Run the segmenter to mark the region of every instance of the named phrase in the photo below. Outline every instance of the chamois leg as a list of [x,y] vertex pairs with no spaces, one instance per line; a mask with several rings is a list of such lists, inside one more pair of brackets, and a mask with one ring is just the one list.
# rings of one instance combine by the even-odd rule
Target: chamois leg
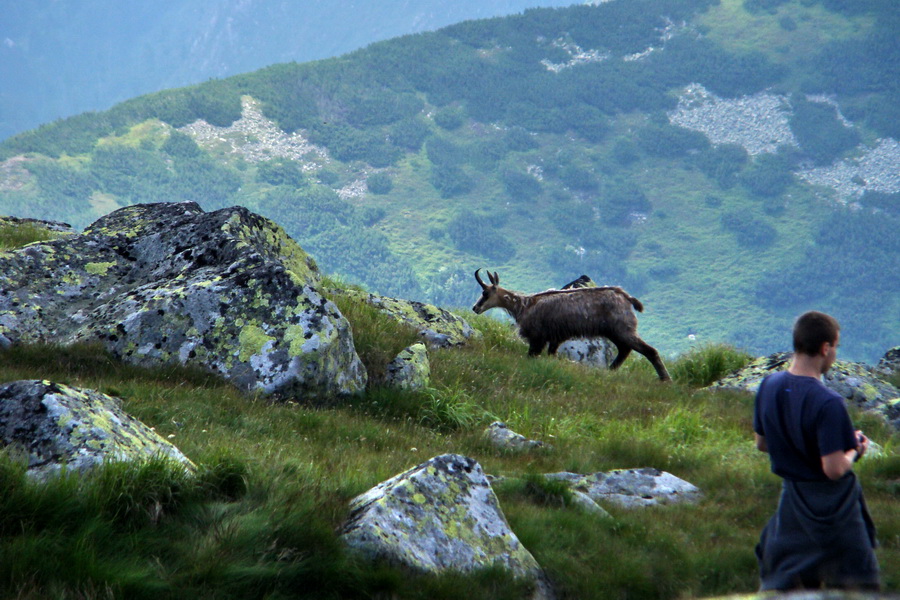
[[544,340],[529,340],[529,346],[528,357],[536,357],[540,355],[546,343]]
[[548,354],[551,355],[555,355],[560,345],[560,342],[549,342],[548,347]]
[[636,351],[646,357],[653,365],[661,381],[672,381],[656,349],[645,342],[635,334],[633,342],[633,346]]
[[617,355],[613,362],[608,366],[612,370],[616,370],[622,365],[633,349],[625,343],[613,340],[613,342],[617,349]]

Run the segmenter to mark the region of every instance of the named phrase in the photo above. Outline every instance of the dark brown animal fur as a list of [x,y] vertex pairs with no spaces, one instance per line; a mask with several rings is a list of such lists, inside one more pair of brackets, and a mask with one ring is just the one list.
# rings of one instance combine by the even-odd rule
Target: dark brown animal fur
[[529,356],[538,356],[548,345],[548,354],[555,354],[560,344],[569,339],[580,337],[606,337],[618,348],[618,355],[609,368],[618,369],[633,349],[645,356],[653,365],[660,379],[667,382],[670,377],[657,351],[637,335],[637,317],[632,309],[643,312],[643,304],[619,286],[608,286],[551,290],[529,295],[520,294],[500,287],[498,273],[488,273],[490,285],[484,284],[479,275],[480,269],[475,272],[476,280],[482,288],[482,296],[473,307],[473,311],[480,314],[492,308],[500,308],[508,312],[516,321],[520,334],[529,344]]

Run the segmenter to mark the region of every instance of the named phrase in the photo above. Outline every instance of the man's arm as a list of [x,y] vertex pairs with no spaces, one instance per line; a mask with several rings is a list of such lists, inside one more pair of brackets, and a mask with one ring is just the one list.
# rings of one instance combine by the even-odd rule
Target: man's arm
[[755,437],[756,445],[757,449],[762,452],[768,452],[768,448],[767,443],[765,437],[755,432]]
[[860,431],[856,431],[859,441],[859,445],[855,448],[844,451],[837,451],[821,457],[822,467],[825,474],[830,480],[838,480],[851,470],[854,462],[864,455],[869,445],[869,439]]

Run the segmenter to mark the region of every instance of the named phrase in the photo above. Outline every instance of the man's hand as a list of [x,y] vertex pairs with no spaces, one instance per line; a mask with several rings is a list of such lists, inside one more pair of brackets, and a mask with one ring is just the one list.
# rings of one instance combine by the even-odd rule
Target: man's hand
[[865,454],[868,449],[870,444],[870,440],[865,436],[861,430],[857,430],[856,433],[858,441],[858,445],[856,449],[858,454],[857,455],[856,460],[858,460]]

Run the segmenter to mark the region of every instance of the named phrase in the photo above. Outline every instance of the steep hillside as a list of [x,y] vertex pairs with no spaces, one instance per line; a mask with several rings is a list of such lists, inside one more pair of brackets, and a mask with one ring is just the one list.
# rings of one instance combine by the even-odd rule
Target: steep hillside
[[842,351],[848,358],[873,362],[900,339],[899,239],[900,199],[900,42],[895,34],[900,18],[895,4],[878,0],[848,3],[837,0],[622,0],[590,6],[534,10],[512,17],[462,23],[436,32],[396,38],[338,58],[309,64],[282,64],[232,78],[132,99],[102,113],[81,115],[16,136],[0,145],[0,213],[69,221],[80,228],[117,206],[153,200],[198,200],[206,210],[239,203],[276,220],[328,271],[377,291],[463,307],[475,301],[474,269],[496,269],[507,286],[529,292],[560,285],[585,272],[598,282],[624,285],[645,303],[641,335],[668,356],[711,341],[727,341],[759,354],[785,349],[790,320],[808,307],[833,312],[843,324]]
[[11,3],[4,6],[4,17],[0,22],[0,74],[5,84],[0,97],[0,140],[49,121],[89,110],[101,110],[136,95],[232,75],[280,62],[318,60],[351,51],[373,42],[405,34],[431,30],[464,20],[512,14],[534,6],[560,6],[570,4],[570,0],[384,0],[374,3],[333,0],[326,2],[279,2],[271,0],[226,0],[212,3],[199,0],[161,0],[150,4],[125,6],[114,0],[62,0],[46,3]]

